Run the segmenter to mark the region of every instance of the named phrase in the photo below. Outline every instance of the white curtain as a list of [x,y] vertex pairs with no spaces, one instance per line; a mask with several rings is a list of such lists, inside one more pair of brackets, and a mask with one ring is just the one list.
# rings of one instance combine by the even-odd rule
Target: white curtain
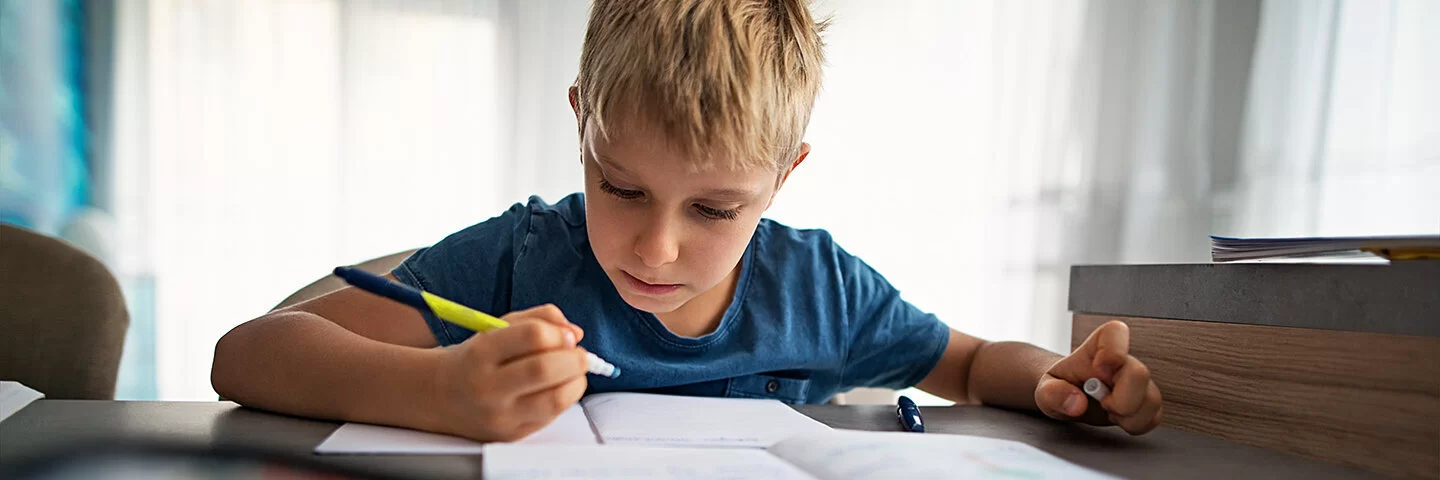
[[1249,235],[1352,235],[1440,233],[1440,89],[1440,56],[1433,50],[1440,42],[1440,3],[1422,0],[1357,1],[1268,0],[1264,3],[1246,114],[1242,172],[1232,230]]
[[[1316,2],[966,0],[889,2],[825,0],[815,9],[834,16],[824,90],[817,100],[808,137],[815,151],[782,192],[769,216],[793,226],[827,228],[846,249],[875,265],[916,304],[961,330],[993,340],[1026,340],[1060,352],[1068,348],[1068,266],[1079,263],[1208,261],[1208,235],[1440,232],[1440,152],[1435,89],[1440,70],[1425,48],[1437,43],[1435,3],[1416,1]],[[257,315],[332,267],[427,244],[535,193],[552,200],[581,187],[573,121],[564,93],[575,75],[587,2],[498,0],[133,0],[122,3],[116,113],[117,197],[122,275],[154,279],[155,369],[160,399],[213,399],[207,377],[214,343],[228,328]]]
[[[326,274],[331,268],[429,244],[535,193],[554,199],[580,185],[574,165],[574,128],[565,97],[583,36],[585,2],[549,2],[329,0],[136,0],[121,4],[117,119],[117,216],[122,239],[121,274],[153,283],[153,331],[141,317],[137,334],[155,337],[132,342],[125,377],[152,368],[160,399],[213,399],[208,379],[214,343],[231,327],[263,313],[298,288]],[[543,50],[525,52],[516,42]]]

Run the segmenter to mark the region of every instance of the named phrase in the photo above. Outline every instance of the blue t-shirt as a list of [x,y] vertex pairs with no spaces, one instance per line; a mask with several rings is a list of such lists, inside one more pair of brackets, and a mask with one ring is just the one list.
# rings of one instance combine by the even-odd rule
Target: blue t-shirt
[[[777,399],[789,403],[823,403],[836,394],[857,387],[905,388],[919,382],[936,365],[948,342],[948,327],[901,299],[897,290],[868,265],[838,247],[826,231],[795,229],[767,219],[760,221],[743,257],[740,276],[731,302],[715,332],[697,338],[683,337],[670,332],[655,315],[627,305],[595,259],[588,241],[583,194],[571,194],[552,206],[533,196],[527,205],[517,204],[498,216],[451,235],[431,247],[418,251],[393,271],[405,283],[495,315],[548,303],[556,304],[568,319],[586,331],[580,345],[623,369],[619,378],[589,377],[587,393],[626,391],[690,395]],[[425,319],[441,346],[463,342],[474,333],[426,314]]]

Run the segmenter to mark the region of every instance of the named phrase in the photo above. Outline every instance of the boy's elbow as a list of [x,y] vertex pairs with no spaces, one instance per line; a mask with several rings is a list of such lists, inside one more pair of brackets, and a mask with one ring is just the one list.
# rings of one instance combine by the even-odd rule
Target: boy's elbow
[[212,364],[210,379],[212,387],[217,394],[223,399],[233,400],[237,398],[237,388],[241,381],[239,375],[244,369],[241,364],[244,360],[243,353],[246,349],[244,344],[248,335],[243,331],[247,325],[242,324],[224,335],[216,344]]

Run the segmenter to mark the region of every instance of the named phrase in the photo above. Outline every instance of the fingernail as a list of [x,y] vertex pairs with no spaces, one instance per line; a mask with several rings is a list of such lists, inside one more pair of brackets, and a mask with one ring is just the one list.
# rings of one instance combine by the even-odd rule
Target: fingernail
[[563,335],[567,345],[574,346],[577,342],[576,338],[573,332],[566,330]]
[[1080,410],[1083,406],[1084,402],[1083,396],[1077,393],[1071,393],[1065,401],[1063,407],[1065,411],[1068,415],[1080,415]]

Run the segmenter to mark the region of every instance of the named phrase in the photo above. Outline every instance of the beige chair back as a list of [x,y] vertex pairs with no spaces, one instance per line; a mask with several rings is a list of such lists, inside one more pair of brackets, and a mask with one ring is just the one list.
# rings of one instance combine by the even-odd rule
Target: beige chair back
[[0,224],[0,380],[18,381],[54,399],[113,399],[118,369],[129,319],[121,289],[113,274],[98,260],[64,241],[7,224]]
[[[292,294],[277,305],[274,309],[278,309],[294,305],[339,289],[346,285],[344,281],[333,274],[329,274],[311,283]],[[382,275],[388,273],[419,249],[413,249],[372,259],[353,266],[356,268],[373,274]]]

